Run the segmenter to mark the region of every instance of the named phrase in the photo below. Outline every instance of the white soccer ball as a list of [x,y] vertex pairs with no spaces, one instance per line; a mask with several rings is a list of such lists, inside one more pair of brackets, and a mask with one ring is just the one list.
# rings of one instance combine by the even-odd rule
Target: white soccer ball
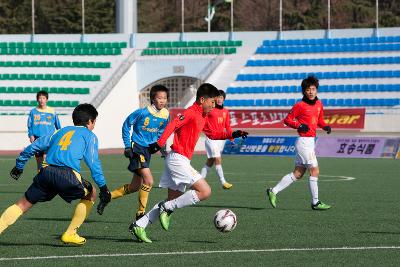
[[237,224],[237,220],[236,216],[231,210],[227,209],[222,209],[224,210],[220,210],[215,214],[214,219],[214,224],[217,230],[221,232],[230,232],[235,229],[235,228]]

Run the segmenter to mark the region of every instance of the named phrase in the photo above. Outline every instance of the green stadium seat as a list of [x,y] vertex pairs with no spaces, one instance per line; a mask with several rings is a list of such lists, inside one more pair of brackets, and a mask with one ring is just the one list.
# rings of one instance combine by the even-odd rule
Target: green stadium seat
[[119,48],[127,48],[127,42],[120,42],[119,44]]
[[237,40],[233,42],[235,43],[234,46],[238,46],[238,47],[242,46],[242,40]]
[[72,49],[73,48],[73,44],[71,43],[66,43],[65,42],[64,47],[68,49]]
[[227,41],[219,41],[219,46],[227,46]]
[[30,101],[28,100],[21,100],[20,102],[20,106],[30,106]]
[[0,89],[0,93],[7,93],[7,87],[5,87],[1,86]]
[[29,102],[29,106],[37,106],[37,101],[36,100],[32,100]]
[[5,92],[10,93],[15,93],[15,87],[7,87],[7,91]]
[[23,89],[23,93],[33,93],[33,88],[31,87],[24,87]]
[[46,62],[44,61],[40,61],[38,65],[38,67],[46,67]]
[[156,42],[149,42],[148,44],[148,48],[156,48],[157,46],[156,47]]
[[113,50],[113,54],[116,55],[121,55],[122,53],[122,52],[121,48],[117,48]]
[[22,87],[16,87],[15,90],[16,93],[24,93],[24,88]]
[[56,65],[54,61],[48,61],[46,65],[46,67],[51,67],[52,68],[56,67]]
[[19,75],[17,74],[11,74],[10,76],[10,80],[18,80],[19,79]]
[[61,75],[60,79],[63,80],[68,80],[69,78],[68,74],[61,74]]
[[195,47],[203,47],[204,43],[203,45],[203,41],[195,41]]
[[22,63],[22,67],[30,67],[30,62],[28,61],[23,61]]
[[49,43],[48,46],[50,49],[56,49],[57,47],[57,43]]
[[7,99],[8,100],[3,100],[3,106],[11,106],[12,105],[12,101]]
[[196,42],[194,41],[189,41],[188,43],[187,41],[187,46],[190,47],[195,47],[196,46]]
[[33,87],[32,89],[33,93],[36,93],[40,91],[42,89],[39,87]]

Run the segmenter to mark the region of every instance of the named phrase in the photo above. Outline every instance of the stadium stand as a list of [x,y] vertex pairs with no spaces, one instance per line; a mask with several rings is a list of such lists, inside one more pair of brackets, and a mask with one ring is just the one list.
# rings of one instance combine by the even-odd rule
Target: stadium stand
[[[127,42],[5,42],[0,42],[0,68],[1,72],[0,77],[1,84],[0,89],[0,115],[17,115],[26,113],[31,107],[36,105],[35,94],[42,89],[51,93],[49,105],[65,111],[70,110],[81,102],[89,102],[97,94],[98,90],[110,77],[112,69],[116,69],[122,61]],[[59,95],[54,98],[54,94]]]
[[322,81],[319,90],[320,96],[327,107],[350,107],[389,108],[400,104],[400,36],[383,36],[381,37],[338,38],[271,40],[264,40],[236,77],[236,81],[229,86],[226,91],[228,95],[225,105],[233,108],[248,107],[289,107],[299,100],[301,89],[299,85],[301,80],[309,75],[314,75]]
[[236,47],[242,46],[242,40],[232,41],[228,41],[222,40],[224,41],[162,41],[158,42],[150,41],[148,44],[147,48],[143,50],[142,54],[143,56],[162,55],[196,55],[219,54],[227,54],[227,55],[236,53]]

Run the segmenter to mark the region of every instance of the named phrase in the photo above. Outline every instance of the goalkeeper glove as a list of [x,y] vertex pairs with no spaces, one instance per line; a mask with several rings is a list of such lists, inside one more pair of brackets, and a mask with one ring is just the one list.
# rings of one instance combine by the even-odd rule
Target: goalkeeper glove
[[327,134],[330,134],[332,130],[330,126],[325,126],[324,125],[323,130],[327,132]]
[[10,175],[13,179],[18,180],[23,172],[23,170],[21,170],[16,167],[15,167],[10,171]]
[[132,158],[134,157],[133,153],[132,148],[128,147],[126,148],[125,148],[124,152],[124,156],[127,158]]
[[99,215],[102,215],[104,211],[104,210],[107,205],[111,200],[111,194],[106,185],[103,186],[99,188],[100,190],[99,196],[100,202],[97,207],[97,211]]
[[150,144],[149,145],[149,150],[151,154],[153,154],[159,151],[161,148],[157,142]]
[[309,131],[309,128],[307,124],[300,124],[299,128],[298,126],[298,131],[300,132],[304,132],[304,133]]
[[238,131],[234,131],[232,134],[232,138],[235,138],[242,137],[242,139],[246,139],[248,134],[249,133],[241,130],[236,130]]

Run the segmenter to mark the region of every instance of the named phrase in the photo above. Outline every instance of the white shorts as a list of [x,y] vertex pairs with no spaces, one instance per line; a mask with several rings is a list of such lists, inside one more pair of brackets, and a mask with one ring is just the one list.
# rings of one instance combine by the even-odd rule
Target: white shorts
[[225,140],[213,140],[206,137],[205,140],[205,147],[207,155],[207,158],[216,158],[221,157],[221,152],[223,149],[225,144]]
[[190,164],[190,160],[186,157],[178,153],[171,151],[167,156],[165,160],[165,166],[164,171],[161,177],[159,186],[163,188],[168,188],[177,191],[185,192],[187,186],[190,187],[200,179],[203,178]]
[[313,137],[299,137],[296,142],[296,154],[295,165],[298,166],[302,166],[306,168],[317,167],[318,167],[318,163],[315,152],[315,138]]

